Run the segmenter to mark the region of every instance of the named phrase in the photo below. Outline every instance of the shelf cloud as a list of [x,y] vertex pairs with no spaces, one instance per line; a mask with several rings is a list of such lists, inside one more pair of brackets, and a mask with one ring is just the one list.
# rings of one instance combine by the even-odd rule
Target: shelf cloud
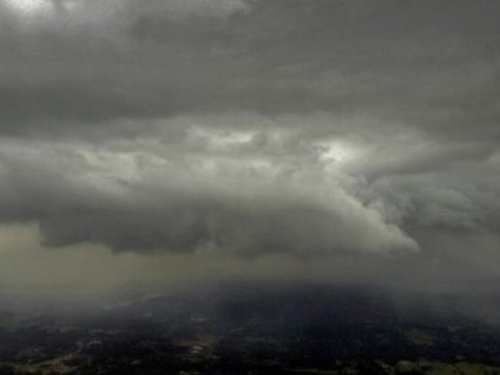
[[[500,129],[498,21],[500,6],[490,1],[422,1],[404,5],[395,0],[371,1],[324,0],[306,1],[271,0],[176,0],[158,1],[1,0],[0,7],[0,219],[7,239],[13,224],[36,230],[38,246],[46,251],[103,246],[108,262],[132,254],[151,259],[168,256],[205,257],[224,264],[230,259],[248,266],[272,257],[309,267],[346,262],[357,279],[368,273],[369,264],[383,264],[372,274],[411,274],[411,266],[452,279],[473,275],[479,279],[499,277],[489,265],[500,258]],[[325,269],[317,274],[327,278]]]

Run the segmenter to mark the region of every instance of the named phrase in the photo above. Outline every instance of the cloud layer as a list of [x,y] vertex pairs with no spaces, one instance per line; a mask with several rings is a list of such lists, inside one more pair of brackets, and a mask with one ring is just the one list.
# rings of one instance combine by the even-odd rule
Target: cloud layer
[[[198,254],[205,256],[235,256],[250,260],[271,254],[301,259],[332,258],[354,254],[361,263],[364,256],[411,254],[427,264],[456,262],[456,271],[469,261],[480,269],[496,258],[495,247],[499,246],[500,172],[500,113],[498,23],[500,6],[490,1],[425,1],[403,6],[397,1],[368,1],[202,0],[135,1],[3,0],[0,4],[0,68],[0,220],[5,224],[37,224],[44,247],[103,246],[115,252]],[[459,242],[472,244],[468,253]]]

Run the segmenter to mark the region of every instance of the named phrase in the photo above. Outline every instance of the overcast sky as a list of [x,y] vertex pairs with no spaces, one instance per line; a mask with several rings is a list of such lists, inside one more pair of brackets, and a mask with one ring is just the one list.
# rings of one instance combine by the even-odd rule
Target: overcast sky
[[0,0],[0,290],[13,291],[25,288],[80,288],[88,292],[103,287],[236,277],[394,283],[431,289],[475,284],[494,289],[500,269],[500,2],[490,0],[143,0]]

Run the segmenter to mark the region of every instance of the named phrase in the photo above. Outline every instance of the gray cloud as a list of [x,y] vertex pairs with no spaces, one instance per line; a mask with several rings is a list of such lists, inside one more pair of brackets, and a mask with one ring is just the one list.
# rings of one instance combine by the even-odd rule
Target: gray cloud
[[[500,183],[500,135],[498,19],[500,6],[490,1],[422,1],[404,6],[398,1],[183,0],[155,1],[53,1],[40,0],[38,9],[27,12],[7,0],[0,2],[0,217],[2,223],[36,223],[44,247],[65,247],[100,244],[116,252],[171,253],[213,257],[235,255],[245,259],[272,256],[330,259],[332,263],[353,255],[364,272],[373,255],[384,255],[380,272],[409,269],[409,259],[424,268],[438,261],[444,274],[461,274],[468,263],[490,275],[489,262],[497,257]],[[456,238],[477,248],[473,255]]]
[[145,1],[139,9],[131,2],[104,5],[100,2],[74,2],[74,10],[42,18],[39,22],[25,27],[17,17],[7,15],[0,45],[10,53],[2,54],[1,94],[3,111],[1,121],[4,132],[36,131],[41,120],[45,123],[44,131],[68,132],[68,123],[74,123],[72,132],[95,123],[105,124],[116,119],[131,118],[136,119],[159,118],[194,112],[254,111],[266,114],[303,113],[320,110],[340,115],[369,114],[383,120],[421,127],[439,136],[497,138],[498,89],[495,83],[499,68],[496,42],[498,6],[490,2],[481,2],[473,6],[463,2],[422,3],[406,7],[386,0],[374,6],[365,2],[319,1],[312,4],[282,2],[202,1]]
[[[39,144],[35,149],[31,144],[18,143],[9,146],[3,167],[1,211],[3,220],[38,221],[46,246],[62,246],[85,242],[102,243],[117,251],[129,250],[170,251],[223,251],[249,256],[270,252],[287,252],[303,256],[349,250],[385,253],[394,250],[417,250],[417,245],[397,228],[353,199],[345,190],[326,180],[320,170],[314,171],[314,162],[295,156],[280,156],[281,160],[251,160],[257,156],[251,153],[249,158],[224,157],[215,151],[189,156],[183,146],[171,156],[156,156],[151,152],[95,150],[76,145]],[[211,142],[229,142],[223,138],[212,138]],[[297,159],[307,164],[295,166]],[[133,146],[137,143],[127,141],[125,146]]]

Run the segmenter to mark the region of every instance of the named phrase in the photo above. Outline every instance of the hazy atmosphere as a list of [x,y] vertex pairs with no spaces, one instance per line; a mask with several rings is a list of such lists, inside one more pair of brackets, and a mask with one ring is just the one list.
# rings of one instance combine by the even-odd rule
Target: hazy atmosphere
[[345,0],[0,0],[0,293],[34,292],[99,293],[124,288],[152,288],[186,283],[225,280],[280,280],[380,284],[419,290],[497,291],[500,269],[500,3],[496,1],[444,0],[393,1]]

